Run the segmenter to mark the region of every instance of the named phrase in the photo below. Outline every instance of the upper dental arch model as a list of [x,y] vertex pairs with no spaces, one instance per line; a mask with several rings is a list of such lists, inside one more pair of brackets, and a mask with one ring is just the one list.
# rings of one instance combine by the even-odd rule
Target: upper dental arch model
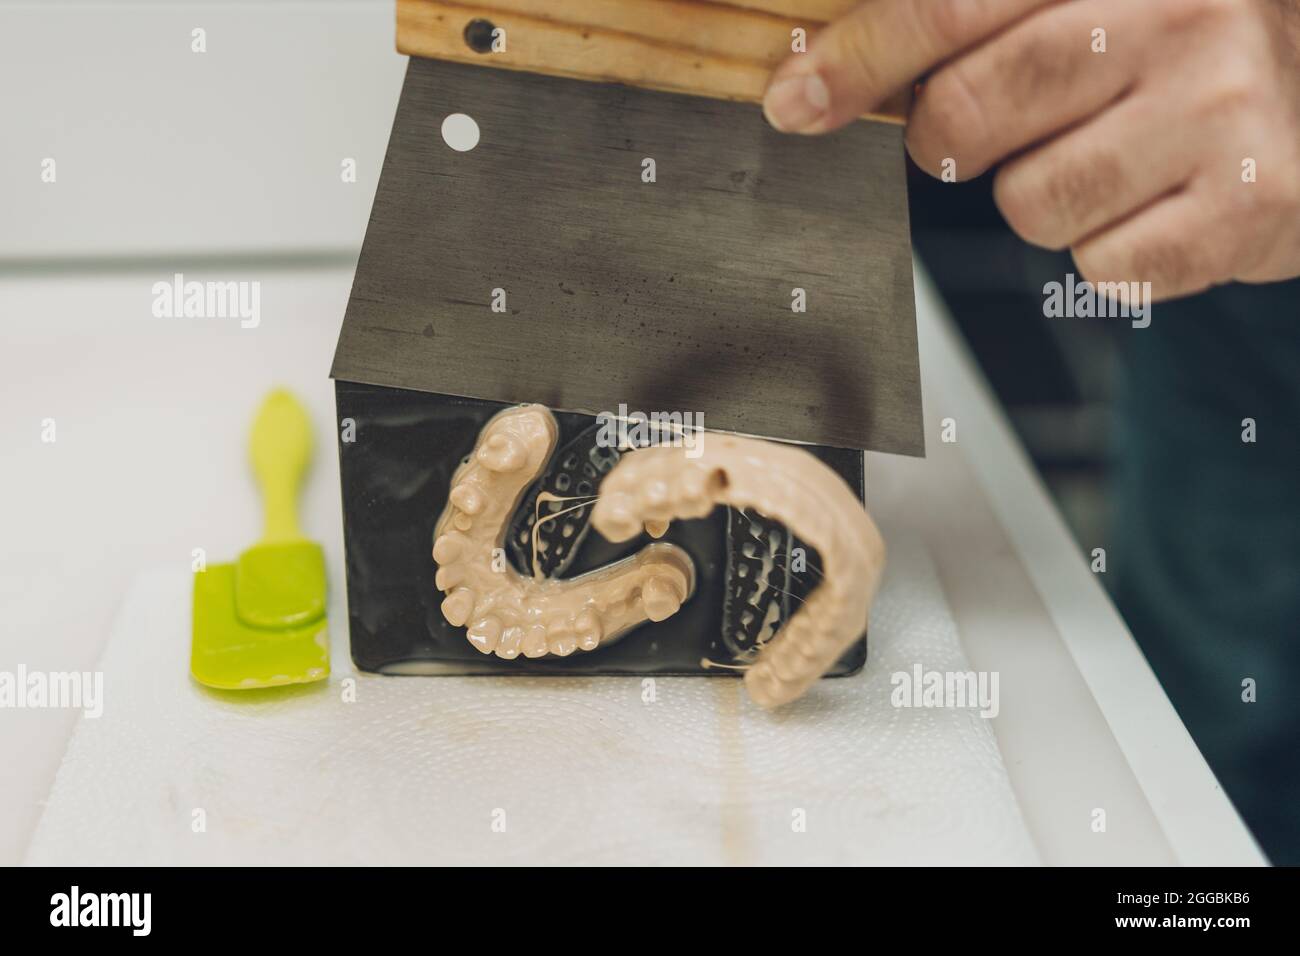
[[[884,543],[874,523],[846,483],[820,460],[794,446],[712,432],[699,436],[691,459],[683,447],[660,445],[628,451],[600,485],[591,525],[610,542],[626,541],[645,531],[659,538],[674,519],[706,517],[717,505],[756,510],[785,525],[822,555],[823,578],[802,607],[760,650],[743,678],[750,697],[765,708],[797,700],[863,634],[885,561]],[[482,430],[474,450],[453,476],[449,500],[435,526],[436,587],[447,594],[440,607],[452,626],[466,626],[468,640],[481,651],[509,659],[596,649],[641,624],[670,618],[694,592],[694,565],[685,551],[670,543],[653,543],[629,558],[566,581],[521,575],[500,558],[511,518],[524,492],[544,471],[557,439],[557,426],[548,408],[529,404],[501,411]]]

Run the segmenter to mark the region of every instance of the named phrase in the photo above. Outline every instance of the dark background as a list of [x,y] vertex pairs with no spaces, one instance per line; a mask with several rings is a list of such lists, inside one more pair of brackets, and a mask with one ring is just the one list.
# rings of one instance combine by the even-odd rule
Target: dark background
[[[1300,519],[1300,281],[1266,286],[1230,285],[1179,302],[1155,304],[1150,329],[1133,329],[1127,319],[1043,317],[1044,285],[1075,271],[1070,254],[1046,252],[1023,243],[1001,220],[992,198],[992,175],[961,184],[939,183],[908,165],[914,244],[1019,436],[1037,466],[1085,555],[1105,547],[1108,571],[1101,578],[1199,747],[1271,861],[1300,864]],[[1241,442],[1241,419],[1256,418],[1258,442]],[[1257,701],[1242,702],[1242,679],[1256,681]]]

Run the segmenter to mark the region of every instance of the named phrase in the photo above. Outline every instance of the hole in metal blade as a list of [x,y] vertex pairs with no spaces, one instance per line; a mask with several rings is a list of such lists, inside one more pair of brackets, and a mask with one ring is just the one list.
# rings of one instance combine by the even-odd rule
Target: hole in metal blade
[[461,152],[466,152],[475,148],[480,138],[480,131],[477,123],[472,117],[462,113],[454,113],[447,116],[444,120],[441,127],[441,133],[445,143],[454,150]]

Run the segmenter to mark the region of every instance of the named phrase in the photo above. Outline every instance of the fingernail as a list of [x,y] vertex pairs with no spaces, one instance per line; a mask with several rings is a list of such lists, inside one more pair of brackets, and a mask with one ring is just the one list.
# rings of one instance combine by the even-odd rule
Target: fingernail
[[768,122],[780,132],[802,132],[808,130],[828,113],[830,105],[830,93],[828,87],[818,74],[814,72],[781,79],[771,85],[764,96],[763,109]]

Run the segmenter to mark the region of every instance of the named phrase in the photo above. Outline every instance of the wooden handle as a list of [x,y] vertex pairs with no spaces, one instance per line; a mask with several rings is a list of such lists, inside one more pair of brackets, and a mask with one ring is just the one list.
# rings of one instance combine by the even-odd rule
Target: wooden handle
[[[397,50],[404,54],[739,101],[760,102],[772,70],[792,52],[793,32],[801,27],[809,40],[828,22],[862,0],[540,0],[489,0],[479,3],[438,0],[397,0]],[[909,100],[905,94],[894,98],[869,117],[901,123]],[[499,30],[497,49],[492,50],[493,30]]]

